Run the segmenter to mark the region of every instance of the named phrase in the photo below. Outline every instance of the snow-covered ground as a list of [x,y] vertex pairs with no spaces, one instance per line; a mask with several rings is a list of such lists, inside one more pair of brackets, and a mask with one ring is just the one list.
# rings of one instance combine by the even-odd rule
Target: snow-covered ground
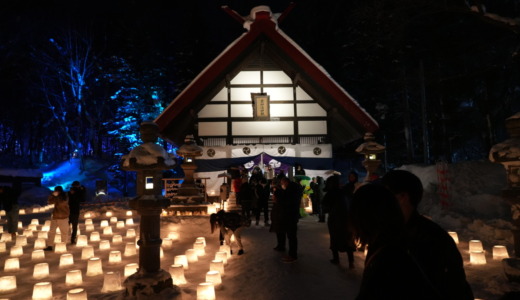
[[[450,231],[457,231],[460,240],[459,247],[465,262],[466,274],[477,299],[499,299],[505,292],[520,291],[520,284],[507,282],[500,260],[492,259],[492,246],[505,244],[511,256],[513,249],[508,205],[499,197],[501,190],[506,187],[504,171],[501,166],[487,162],[466,162],[449,167],[449,192],[448,205],[443,207],[439,203],[437,193],[438,188],[436,167],[404,166],[422,179],[426,189],[424,202],[421,206],[421,211]],[[345,263],[346,257],[342,254],[342,262],[339,267],[329,263],[328,232],[325,223],[318,223],[315,216],[302,218],[299,224],[299,259],[296,263],[286,264],[281,261],[282,254],[272,250],[275,245],[275,237],[265,226],[253,226],[243,231],[244,255],[233,254],[225,267],[222,287],[216,290],[216,299],[252,299],[256,300],[301,299],[354,299],[357,292],[363,268],[364,252],[356,252],[356,270],[347,269]],[[14,242],[6,242],[6,252],[0,253],[0,276],[16,275],[18,291],[0,296],[12,299],[31,299],[33,287],[38,281],[52,281],[54,299],[66,299],[66,292],[74,287],[66,286],[65,279],[67,271],[78,269],[82,270],[83,282],[80,286],[86,289],[90,299],[117,299],[121,292],[101,293],[104,275],[86,276],[87,261],[81,259],[81,247],[68,246],[68,251],[73,254],[74,266],[59,268],[60,254],[45,252],[50,271],[49,277],[37,280],[33,278],[34,265],[43,261],[31,261],[31,254],[36,236],[35,232],[20,258],[20,271],[4,271],[5,260],[10,258],[10,250]],[[179,240],[172,243],[172,247],[163,249],[162,268],[167,271],[177,255],[185,254],[186,250],[191,249],[197,237],[204,237],[207,243],[205,255],[200,257],[197,262],[190,263],[185,275],[188,283],[180,286],[183,300],[196,299],[197,284],[205,281],[205,275],[219,247],[218,233],[211,234],[208,216],[171,217],[162,217],[161,237],[165,238],[173,231],[179,232]],[[134,213],[133,219],[136,225],[119,228],[112,224],[114,234],[123,235],[123,242],[119,244],[111,243],[111,250],[99,250],[99,242],[88,242],[94,246],[95,255],[101,258],[104,272],[114,271],[124,275],[124,265],[137,262],[137,255],[125,257],[117,264],[108,264],[109,251],[119,250],[123,254],[126,242],[134,242],[135,238],[124,238],[129,227],[138,231],[139,217]],[[105,235],[100,227],[101,220],[110,220],[105,214],[109,209],[120,220],[126,220],[126,208],[114,206],[102,207],[90,207],[82,212],[91,212],[95,231],[100,231],[102,240],[112,240],[113,236]],[[469,262],[469,240],[480,239],[483,243],[487,260],[486,265],[476,265]],[[21,215],[24,227],[28,226],[33,218],[39,218],[41,224],[50,217],[48,213]],[[80,223],[81,234],[91,235],[85,229],[84,216]]]

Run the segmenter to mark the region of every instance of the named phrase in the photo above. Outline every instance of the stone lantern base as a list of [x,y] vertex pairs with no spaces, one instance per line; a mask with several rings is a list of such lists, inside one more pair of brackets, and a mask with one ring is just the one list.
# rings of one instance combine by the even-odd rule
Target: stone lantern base
[[124,283],[126,289],[124,293],[124,299],[148,300],[159,299],[163,299],[182,300],[182,296],[180,288],[172,283],[171,275],[162,269],[154,273],[146,273],[140,270],[127,278]]

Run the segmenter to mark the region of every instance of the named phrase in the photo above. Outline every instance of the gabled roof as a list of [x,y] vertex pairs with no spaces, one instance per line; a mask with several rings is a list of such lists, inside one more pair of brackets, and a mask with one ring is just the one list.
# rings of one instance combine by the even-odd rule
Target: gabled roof
[[282,63],[288,74],[292,74],[297,80],[299,85],[312,95],[317,102],[328,111],[331,124],[328,132],[333,144],[340,145],[362,137],[365,132],[373,132],[378,129],[377,122],[336,82],[332,79],[328,73],[291,39],[279,29],[270,12],[261,9],[256,12],[256,17],[252,22],[246,23],[250,28],[231,44],[217,57],[180,93],[155,121],[158,125],[162,136],[167,140],[180,144],[187,133],[192,133],[197,113],[210,99],[209,93],[223,87],[224,80],[228,74],[236,74],[243,61],[261,45],[272,50],[268,52],[277,56],[276,60]]

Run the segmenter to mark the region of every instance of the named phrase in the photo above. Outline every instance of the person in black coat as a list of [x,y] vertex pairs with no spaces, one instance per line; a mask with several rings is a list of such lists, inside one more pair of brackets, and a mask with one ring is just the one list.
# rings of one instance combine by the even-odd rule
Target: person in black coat
[[[243,245],[241,239],[241,232],[244,227],[248,227],[251,221],[246,219],[239,214],[235,212],[225,212],[223,209],[218,212],[210,215],[211,234],[218,228],[220,229],[220,243],[223,244],[223,239],[231,248],[231,235],[234,235],[236,241],[239,248],[238,255],[244,254]],[[230,249],[230,253],[233,254],[232,249]]]
[[84,203],[86,199],[86,191],[85,187],[81,185],[79,181],[74,181],[68,193],[70,213],[69,218],[69,222],[72,226],[71,240],[71,244],[76,244],[77,231],[78,227],[80,211],[81,207],[80,208],[81,203]]
[[7,226],[7,230],[11,235],[13,240],[15,240],[18,228],[19,211],[18,204],[18,193],[12,188],[8,186],[0,186],[0,202],[2,206],[3,210],[5,210],[6,214]]
[[267,180],[265,178],[261,178],[259,183],[255,187],[256,189],[257,207],[255,211],[256,223],[257,226],[259,224],[260,216],[263,211],[264,215],[264,225],[269,227],[269,210],[268,203],[270,196],[270,187]]
[[403,170],[393,170],[384,175],[381,182],[396,196],[403,214],[405,222],[405,230],[407,245],[410,252],[427,275],[432,286],[442,295],[442,299],[465,300],[474,299],[473,293],[469,284],[466,279],[465,271],[463,265],[463,260],[455,242],[443,228],[431,220],[421,215],[417,208],[423,196],[423,187],[419,178],[411,172]]
[[237,202],[241,207],[243,216],[248,219],[251,219],[251,211],[253,207],[253,202],[256,202],[253,186],[248,180],[247,178],[242,178],[242,183],[240,186],[239,191],[237,197]]
[[349,224],[348,216],[349,208],[349,204],[348,202],[350,198],[346,196],[340,188],[340,183],[339,176],[335,175],[326,179],[326,193],[323,199],[323,204],[328,213],[328,218],[327,223],[329,231],[330,241],[330,247],[333,257],[330,261],[334,264],[339,264],[339,252],[346,252],[348,257],[349,268],[354,269],[354,252],[356,248],[353,236]]

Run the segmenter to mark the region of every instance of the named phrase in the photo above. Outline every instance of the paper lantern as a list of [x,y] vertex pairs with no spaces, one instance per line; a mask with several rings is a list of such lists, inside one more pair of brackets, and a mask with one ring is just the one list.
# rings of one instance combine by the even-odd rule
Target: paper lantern
[[100,228],[103,228],[109,226],[109,224],[108,220],[102,220],[100,223]]
[[166,238],[162,239],[162,247],[166,249],[170,249],[172,246],[172,240],[169,238]]
[[125,249],[124,251],[124,255],[125,257],[130,256],[136,255],[137,254],[137,250],[136,245],[135,243],[126,243]]
[[483,251],[483,246],[481,241],[479,240],[470,240],[469,245],[469,252],[478,252]]
[[13,257],[18,257],[23,255],[23,247],[18,245],[13,245],[10,250],[10,256]]
[[93,220],[91,219],[85,219],[85,225],[89,225],[93,224]]
[[177,232],[169,232],[168,237],[169,238],[173,241],[177,241],[179,238],[179,233]]
[[85,225],[85,230],[86,232],[90,232],[94,230],[94,225],[92,224],[89,224]]
[[19,209],[19,215],[25,215],[26,214],[26,210],[24,209]]
[[2,234],[1,241],[6,242],[11,242],[12,240],[12,236],[11,234],[7,232],[3,232]]
[[457,232],[451,231],[449,231],[448,234],[452,237],[456,244],[459,244],[459,241]]
[[74,269],[76,270],[71,270],[66,273],[66,275],[65,282],[66,286],[77,286],[83,284],[82,273],[82,271],[78,269]]
[[126,238],[132,238],[136,236],[136,232],[135,229],[130,228],[132,229],[127,229],[126,236]]
[[11,258],[7,258],[4,263],[4,271],[7,272],[15,272],[19,270],[20,268],[19,258],[17,257],[13,257]]
[[222,260],[224,265],[227,265],[228,261],[228,256],[227,252],[221,251],[217,251],[215,254],[215,260]]
[[218,290],[221,286],[222,282],[220,273],[217,271],[208,271],[206,274],[206,282],[209,282],[213,283],[214,287]]
[[74,288],[76,289],[72,289],[67,292],[67,296],[66,300],[88,300],[86,291],[82,288]]
[[33,290],[32,299],[35,300],[48,300],[52,299],[53,295],[52,288],[52,283],[50,282],[39,282],[34,285]]
[[185,254],[187,258],[189,263],[196,262],[198,261],[198,256],[195,249],[189,249],[187,250],[186,250]]
[[193,245],[193,249],[195,249],[197,255],[200,256],[204,256],[205,254],[205,250],[204,243],[202,242],[195,242]]
[[119,272],[106,272],[104,276],[104,281],[103,286],[101,292],[104,293],[118,291],[122,289],[120,276]]
[[103,230],[103,235],[111,235],[113,234],[112,227],[110,226],[106,226],[108,227],[104,227]]
[[36,250],[35,249],[32,253],[31,258],[33,261],[36,261],[45,259],[45,254],[44,250],[40,249]]
[[2,253],[6,252],[6,242],[2,241],[0,241],[0,253]]
[[96,231],[92,232],[91,232],[90,236],[90,240],[91,242],[95,242],[100,241],[100,233]]
[[62,254],[60,257],[59,267],[62,268],[68,267],[74,264],[73,255],[70,253],[64,253],[66,254]]
[[126,216],[132,216],[133,214],[134,213],[130,210],[127,210],[126,212]]
[[33,225],[39,225],[39,220],[37,219],[31,219],[31,220],[30,224]]
[[76,247],[83,247],[88,246],[88,237],[85,235],[78,235],[77,238],[76,243]]
[[109,223],[112,224],[116,224],[118,222],[117,217],[110,217]]
[[93,257],[94,257],[94,250],[93,246],[86,246],[82,248],[81,259],[83,260],[87,260]]
[[121,244],[123,241],[123,239],[121,235],[117,234],[115,235],[113,235],[112,240],[112,244],[116,244],[114,245]]
[[128,263],[130,264],[126,264],[124,270],[124,276],[127,277],[137,272],[138,270],[138,264],[136,263]]
[[34,265],[33,274],[33,278],[39,280],[39,279],[43,279],[49,276],[49,267],[48,263],[39,263]]
[[116,226],[117,229],[120,229],[125,228],[125,222],[123,221],[117,221]]
[[54,252],[57,253],[66,253],[67,251],[67,247],[65,242],[59,242],[55,244]]
[[113,251],[110,251],[109,256],[109,264],[117,264],[121,263],[121,251],[117,250]]
[[37,239],[38,238],[48,239],[48,231],[39,231],[37,235]]
[[104,250],[109,250],[110,248],[110,241],[106,240],[101,240],[99,244],[99,250],[103,251]]
[[87,219],[92,217],[92,213],[91,212],[87,212],[84,214],[84,218]]
[[215,259],[210,262],[210,271],[218,271],[222,277],[225,275],[224,262],[221,260]]
[[508,252],[506,247],[502,245],[497,245],[493,246],[493,259],[498,259],[500,260],[505,258],[509,258]]
[[169,268],[169,272],[171,276],[174,285],[183,285],[187,283],[187,282],[184,275],[184,269],[183,265],[179,264],[171,264]]
[[187,256],[185,255],[176,255],[174,258],[174,264],[178,264],[183,265],[183,266],[185,270],[188,269],[188,263]]
[[206,246],[206,241],[204,237],[197,237],[195,242],[202,242],[204,246],[205,248]]
[[37,250],[46,248],[46,239],[42,238],[37,238],[34,243],[34,249]]
[[93,257],[88,260],[86,276],[92,277],[90,276],[95,276],[103,274],[102,263],[101,259],[97,257]]
[[12,275],[8,276],[1,276],[0,279],[0,294],[6,294],[15,292],[17,290],[17,286],[16,277]]
[[112,217],[113,216],[113,212],[111,211],[107,211],[105,214],[106,217]]
[[127,226],[135,225],[134,224],[133,219],[131,218],[127,218],[125,222]]
[[[226,257],[229,258],[231,257],[231,249],[229,245],[223,244],[225,245],[220,245],[219,250],[220,251],[221,251],[226,253]],[[227,259],[226,262],[227,264]]]
[[215,292],[213,283],[209,282],[205,282],[197,285],[197,300],[215,300]]
[[470,254],[470,263],[473,264],[477,265],[486,264],[486,259],[484,251],[471,251]]

